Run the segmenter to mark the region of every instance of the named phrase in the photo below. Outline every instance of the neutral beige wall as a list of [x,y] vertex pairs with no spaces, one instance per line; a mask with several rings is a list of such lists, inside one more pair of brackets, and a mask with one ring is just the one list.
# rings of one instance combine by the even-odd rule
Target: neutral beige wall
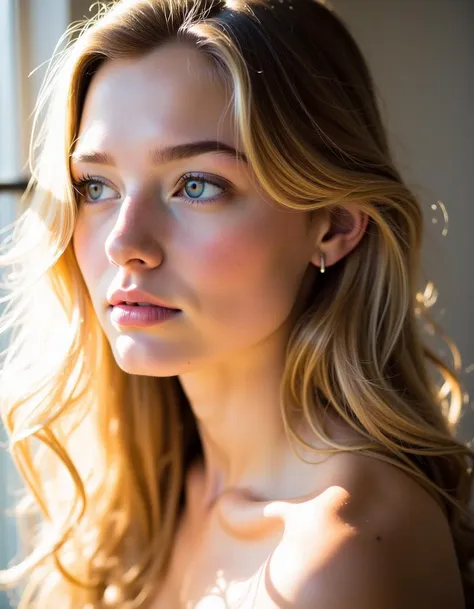
[[87,16],[88,18],[92,14],[89,10],[89,7],[94,3],[89,0],[70,0],[70,10],[71,20],[74,21],[80,20]]
[[[367,58],[379,90],[396,158],[405,177],[421,197],[426,213],[425,271],[428,278],[436,281],[440,293],[434,315],[456,342],[464,359],[464,368],[473,370],[462,377],[474,403],[474,270],[474,185],[472,180],[474,161],[474,0],[332,0],[332,4],[349,26]],[[449,216],[448,235],[441,237],[442,219],[440,211],[432,211],[430,206],[438,201],[445,203]],[[461,436],[470,439],[474,434],[474,416],[466,409],[467,414],[461,429]]]

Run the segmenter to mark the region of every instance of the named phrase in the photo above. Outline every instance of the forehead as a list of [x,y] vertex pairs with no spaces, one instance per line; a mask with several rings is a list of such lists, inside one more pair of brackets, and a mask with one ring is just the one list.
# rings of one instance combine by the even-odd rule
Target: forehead
[[160,141],[174,143],[182,141],[209,139],[218,139],[235,146],[231,109],[229,103],[231,95],[224,83],[216,74],[216,69],[207,55],[190,45],[180,42],[171,42],[140,58],[113,60],[106,62],[94,77],[87,94],[80,123],[79,140],[88,147],[101,148],[116,146]]

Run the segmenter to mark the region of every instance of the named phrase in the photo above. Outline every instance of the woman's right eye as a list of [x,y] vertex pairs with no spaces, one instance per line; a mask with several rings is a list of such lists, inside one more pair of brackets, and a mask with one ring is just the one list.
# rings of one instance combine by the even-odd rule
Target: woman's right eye
[[[97,178],[86,177],[74,183],[74,187],[79,194],[81,202],[85,204],[92,204],[106,200],[120,198],[117,192],[103,181]],[[111,195],[106,192],[110,191]]]

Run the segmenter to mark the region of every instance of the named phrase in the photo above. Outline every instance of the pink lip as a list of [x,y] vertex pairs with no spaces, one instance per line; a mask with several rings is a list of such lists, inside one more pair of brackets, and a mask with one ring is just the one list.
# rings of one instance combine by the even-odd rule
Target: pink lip
[[156,325],[164,322],[174,317],[181,312],[180,310],[165,308],[157,306],[136,306],[119,304],[111,307],[111,321],[118,325],[124,326],[147,327]]
[[179,310],[171,305],[171,303],[164,301],[145,291],[137,289],[126,290],[120,289],[116,289],[108,299],[110,305],[114,306],[124,304],[128,302],[137,303],[141,302],[163,308]]

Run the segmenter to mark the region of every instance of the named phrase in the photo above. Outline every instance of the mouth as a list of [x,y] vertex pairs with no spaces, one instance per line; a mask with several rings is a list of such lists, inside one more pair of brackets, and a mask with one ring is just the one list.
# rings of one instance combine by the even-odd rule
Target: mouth
[[168,307],[157,305],[151,303],[143,302],[134,302],[122,301],[112,305],[109,304],[110,308],[119,307],[150,308],[161,309],[171,311],[182,311],[179,309]]
[[154,305],[150,303],[131,303],[126,301],[114,305],[110,305],[110,317],[113,322],[120,326],[138,326],[143,327],[156,325],[172,319],[182,312],[180,309],[175,309]]

